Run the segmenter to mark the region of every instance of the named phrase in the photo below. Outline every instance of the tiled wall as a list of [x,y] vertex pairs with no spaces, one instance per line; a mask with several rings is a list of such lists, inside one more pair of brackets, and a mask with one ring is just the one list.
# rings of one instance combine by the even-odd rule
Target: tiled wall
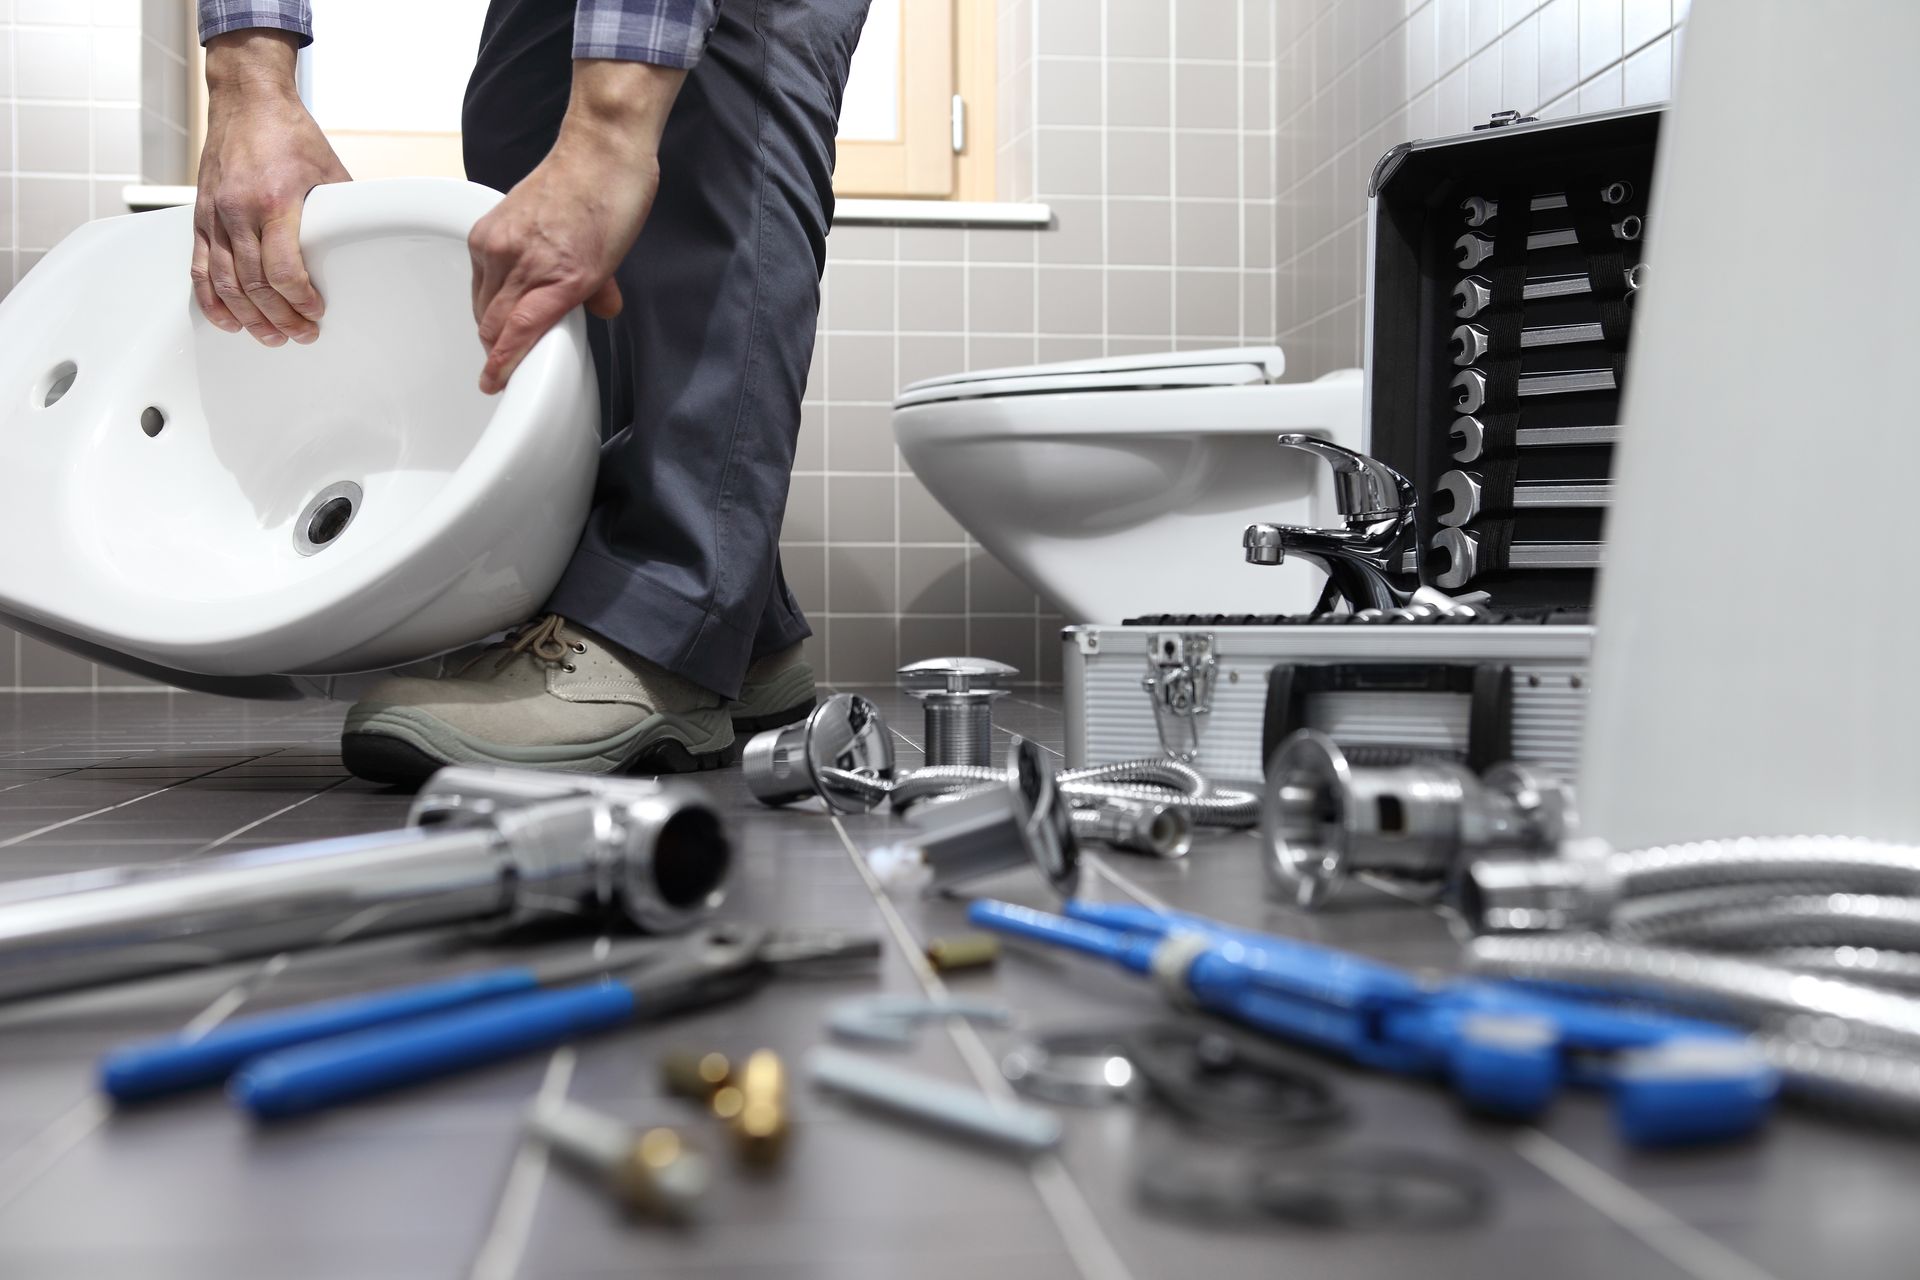
[[[180,0],[0,0],[0,200],[0,293],[6,290],[68,232],[91,218],[127,212],[121,195],[124,184],[143,180],[178,181],[184,176],[186,7]],[[0,688],[152,687],[0,628]]]
[[[815,622],[814,658],[832,681],[885,681],[901,661],[959,651],[1007,660],[1041,681],[1058,678],[1057,618],[945,514],[904,466],[891,440],[887,406],[900,384],[935,374],[1035,361],[1281,340],[1296,378],[1359,362],[1365,181],[1375,159],[1395,141],[1461,131],[1503,106],[1561,115],[1667,97],[1687,0],[1013,0],[1000,0],[997,157],[1002,198],[1050,202],[1058,219],[1047,231],[848,227],[836,229],[783,546],[790,581]],[[185,8],[171,0],[0,0],[0,109],[5,109],[0,285],[83,218],[117,211],[122,181],[185,177]],[[0,688],[132,684],[130,680],[0,631]]]
[[1306,0],[1276,0],[1276,98],[1279,187],[1276,233],[1278,341],[1287,350],[1290,375],[1310,376],[1361,362],[1365,187],[1374,163],[1387,148],[1406,139],[1461,133],[1505,108],[1550,118],[1668,99],[1689,0]]
[[844,227],[831,234],[823,313],[783,548],[790,581],[815,623],[817,651],[833,681],[885,681],[903,661],[958,652],[1000,659],[1043,681],[1058,679],[1058,625],[1027,587],[968,538],[903,465],[890,437],[888,401],[898,386],[923,377],[973,368],[1270,340],[1273,330],[1273,2],[1267,0],[1001,0],[998,180],[1004,198],[1046,200],[1056,212],[1056,227],[1041,231]]

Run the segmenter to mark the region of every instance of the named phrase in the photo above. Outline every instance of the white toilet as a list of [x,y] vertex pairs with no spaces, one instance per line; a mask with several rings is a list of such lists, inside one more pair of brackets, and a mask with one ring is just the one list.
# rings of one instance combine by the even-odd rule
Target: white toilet
[[1281,432],[1303,432],[1364,451],[1361,372],[1343,369],[1308,383],[1279,383],[1285,362],[1280,348],[1270,347],[1197,351],[978,371],[912,383],[895,400],[893,426],[904,458],[933,495],[980,542],[1072,622],[1114,623],[1146,613],[1299,613],[1312,607],[1325,576],[1305,562],[1265,568],[1244,563],[1240,538],[1251,522],[1336,525],[1329,469],[1308,455],[1275,444]]

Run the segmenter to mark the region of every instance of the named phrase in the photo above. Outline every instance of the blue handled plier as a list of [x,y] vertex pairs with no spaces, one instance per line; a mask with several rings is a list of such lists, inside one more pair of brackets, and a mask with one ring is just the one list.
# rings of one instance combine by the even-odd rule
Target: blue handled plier
[[102,1090],[120,1102],[144,1099],[226,1080],[233,1100],[260,1118],[297,1114],[547,1046],[630,1021],[710,1005],[751,994],[782,971],[832,972],[879,956],[878,940],[831,931],[715,925],[674,942],[599,960],[572,961],[549,967],[519,966],[340,999],[234,1020],[203,1035],[186,1033],[122,1047],[101,1060]]
[[1277,1037],[1328,1051],[1374,1069],[1444,1078],[1473,1109],[1528,1119],[1543,1112],[1564,1083],[1609,1090],[1622,1136],[1635,1145],[1668,1145],[1725,1139],[1750,1132],[1764,1122],[1778,1086],[1777,1076],[1736,1030],[1711,1023],[1550,993],[1516,983],[1463,979],[1434,983],[1364,957],[1278,936],[1239,930],[1201,916],[1159,912],[1136,906],[1068,902],[1065,917],[1003,902],[976,901],[968,914],[979,927],[1084,952],[1154,978],[1172,998]]

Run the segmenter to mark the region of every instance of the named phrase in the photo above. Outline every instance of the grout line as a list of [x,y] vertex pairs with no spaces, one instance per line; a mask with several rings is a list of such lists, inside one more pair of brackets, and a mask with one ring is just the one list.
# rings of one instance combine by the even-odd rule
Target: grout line
[[[348,782],[349,778],[344,777],[317,791],[313,792],[262,817],[246,824],[196,850],[190,857],[203,855],[257,828],[334,790]],[[260,755],[256,760],[268,758]]]
[[66,827],[96,816],[108,813],[170,791],[180,784],[175,783],[121,802],[86,812],[0,841],[0,849],[12,847],[34,838]]
[[102,1098],[90,1092],[0,1163],[0,1208],[7,1206],[28,1190],[42,1176],[104,1123],[110,1114],[110,1108]]
[[1083,845],[1080,855],[1081,864],[1091,867],[1096,873],[1142,905],[1159,912],[1169,912],[1175,909],[1166,902],[1113,869],[1104,857],[1087,849]]
[[1777,1280],[1772,1274],[1684,1221],[1538,1129],[1527,1129],[1512,1139],[1515,1150],[1527,1161],[1681,1270],[1700,1280]]
[[[526,1250],[548,1160],[545,1146],[521,1134],[501,1197],[469,1273],[469,1280],[509,1280],[515,1275]],[[550,1056],[547,1069],[535,1097],[535,1105],[556,1103],[565,1099],[577,1060],[576,1050],[563,1045]]]
[[[1057,1154],[1047,1154],[1031,1160],[1028,1170],[1041,1201],[1060,1234],[1067,1253],[1084,1280],[1131,1280],[1132,1274],[1119,1252],[1105,1233],[1086,1198]],[[886,894],[838,815],[832,815],[831,822],[857,872],[872,897],[885,924],[926,996],[934,1001],[951,998],[947,987],[932,967],[891,898]],[[947,1033],[982,1092],[995,1102],[1005,1104],[1014,1101],[1014,1094],[975,1028],[962,1018],[944,1019]]]

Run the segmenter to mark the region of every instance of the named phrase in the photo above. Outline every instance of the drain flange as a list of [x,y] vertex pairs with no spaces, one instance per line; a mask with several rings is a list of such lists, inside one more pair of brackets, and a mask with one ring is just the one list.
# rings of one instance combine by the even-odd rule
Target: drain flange
[[317,554],[336,541],[356,516],[363,500],[363,491],[356,482],[342,481],[328,486],[315,495],[301,512],[294,524],[295,549],[304,557]]

